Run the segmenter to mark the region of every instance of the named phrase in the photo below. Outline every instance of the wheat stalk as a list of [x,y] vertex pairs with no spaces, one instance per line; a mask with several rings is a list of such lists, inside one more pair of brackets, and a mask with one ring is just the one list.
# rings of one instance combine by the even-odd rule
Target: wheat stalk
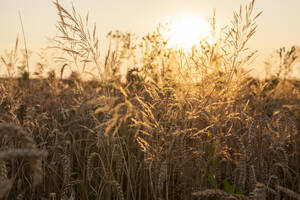
[[12,185],[12,181],[9,180],[7,176],[8,174],[7,175],[7,170],[6,163],[2,160],[0,160],[0,189],[1,187],[0,192],[0,198],[2,198],[10,189]]
[[47,152],[42,150],[38,150],[36,146],[35,141],[29,135],[29,134],[24,131],[20,128],[16,126],[7,124],[0,124],[0,136],[1,138],[7,135],[9,139],[15,136],[15,137],[20,139],[20,142],[22,142],[25,148],[23,149],[15,149],[11,150],[3,151],[0,152],[0,159],[22,158],[24,157],[25,158],[29,159],[30,163],[33,172],[33,176],[34,186],[42,181],[42,164],[41,157],[45,157],[47,156]]
[[120,200],[124,200],[124,194],[122,188],[122,187],[119,182],[114,179],[107,182],[110,183],[115,189],[118,196]]
[[56,193],[49,193],[49,200],[56,200]]
[[243,143],[241,139],[241,138],[238,139],[242,152],[242,153],[239,163],[239,169],[240,171],[239,176],[238,183],[240,186],[242,191],[246,190],[245,189],[245,184],[247,176],[247,151],[244,144]]
[[162,163],[160,167],[160,170],[158,178],[158,185],[157,183],[158,192],[161,198],[162,198],[164,189],[164,184],[166,180],[167,176],[166,178],[167,174],[167,162],[165,161],[163,162]]
[[285,187],[278,185],[276,185],[276,189],[282,192],[295,199],[300,200],[300,194],[297,193]]
[[117,143],[114,144],[113,151],[113,157],[115,161],[116,165],[116,170],[117,174],[119,174],[120,175],[122,171],[123,163],[122,148],[121,150],[122,146],[120,144],[119,138],[116,139],[118,139]]
[[0,184],[4,183],[7,179],[8,180],[7,174],[8,175],[7,169],[5,161],[4,161],[0,159]]
[[238,199],[238,197],[235,197],[235,196],[228,193],[224,191],[217,189],[207,189],[205,190],[191,193],[193,194],[191,195],[198,197],[211,198],[215,197],[227,199]]
[[91,181],[93,176],[93,162],[95,158],[99,158],[100,156],[100,154],[96,152],[91,153],[88,157],[87,164],[87,175],[88,181]]
[[256,200],[266,200],[266,188],[264,184],[260,183],[256,183],[255,188],[253,192],[253,199]]

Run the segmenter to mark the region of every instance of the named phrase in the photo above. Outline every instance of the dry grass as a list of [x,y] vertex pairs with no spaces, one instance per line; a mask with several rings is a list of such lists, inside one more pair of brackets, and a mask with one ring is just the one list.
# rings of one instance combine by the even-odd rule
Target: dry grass
[[[111,46],[103,63],[101,61],[95,27],[89,31],[87,16],[84,21],[74,8],[70,13],[55,1],[59,16],[58,27],[61,34],[55,41],[56,47],[66,55],[60,77],[67,65],[71,66],[84,61],[83,69],[75,70],[69,79],[63,80],[51,72],[47,78],[30,79],[26,74],[17,79],[13,78],[0,79],[0,199],[132,199],[136,200],[147,199],[183,200],[194,199],[255,199],[259,200],[278,199],[299,199],[300,187],[300,108],[300,98],[299,81],[276,78],[259,80],[247,77],[242,67],[252,60],[253,52],[244,55],[248,41],[256,30],[255,20],[260,14],[253,16],[254,1],[234,15],[232,25],[217,37],[215,33],[213,42],[201,41],[188,54],[179,50],[166,48],[166,42],[160,33],[162,27],[138,41],[133,35],[113,32],[108,35]],[[18,40],[9,58],[1,57],[2,65],[7,67],[10,78],[14,66],[18,65],[17,53]],[[97,66],[99,76],[97,80],[83,81],[80,76],[89,65]],[[120,67],[129,60],[135,60],[135,67],[129,67],[123,82],[120,77]],[[216,25],[214,16],[212,26]]]

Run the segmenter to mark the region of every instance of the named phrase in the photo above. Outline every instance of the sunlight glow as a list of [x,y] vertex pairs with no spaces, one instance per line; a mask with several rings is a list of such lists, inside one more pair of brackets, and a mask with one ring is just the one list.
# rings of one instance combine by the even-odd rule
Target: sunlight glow
[[184,16],[180,18],[171,23],[171,29],[170,33],[166,36],[168,40],[169,39],[167,47],[172,48],[176,47],[174,48],[190,49],[198,40],[202,38],[206,38],[209,36],[210,30],[208,23],[203,19],[198,17],[192,16]]

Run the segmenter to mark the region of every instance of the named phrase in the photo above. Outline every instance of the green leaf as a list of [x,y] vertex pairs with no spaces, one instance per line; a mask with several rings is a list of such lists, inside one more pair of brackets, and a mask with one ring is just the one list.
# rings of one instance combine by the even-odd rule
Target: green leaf
[[216,168],[218,167],[219,161],[217,157],[213,162],[213,167]]
[[230,194],[234,194],[235,190],[235,189],[228,181],[224,180],[223,182],[224,188],[225,191]]
[[212,174],[208,173],[207,175],[209,180],[211,184],[215,187],[217,186],[216,180]]
[[241,191],[239,186],[236,186],[235,191],[236,194],[243,194]]

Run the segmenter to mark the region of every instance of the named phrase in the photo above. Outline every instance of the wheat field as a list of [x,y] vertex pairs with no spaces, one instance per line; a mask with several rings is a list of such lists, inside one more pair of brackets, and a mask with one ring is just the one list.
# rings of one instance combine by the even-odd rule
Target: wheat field
[[[300,81],[289,77],[293,63],[297,58],[297,46],[290,49],[282,48],[277,52],[281,62],[277,72],[264,79],[252,78],[244,67],[255,59],[256,51],[247,50],[247,43],[252,37],[257,29],[256,20],[262,14],[253,12],[254,1],[235,12],[232,23],[218,34],[215,28],[216,20],[215,16],[210,18],[212,29],[212,40],[202,40],[187,52],[179,49],[167,48],[167,42],[161,33],[165,26],[160,26],[152,33],[140,38],[133,34],[116,31],[108,33],[107,38],[110,46],[103,57],[97,34],[97,26],[89,26],[89,18],[81,16],[74,7],[69,12],[58,1],[54,1],[58,16],[57,28],[60,34],[54,38],[50,49],[59,52],[60,68],[47,71],[47,63],[42,59],[38,61],[40,68],[35,71],[29,71],[28,52],[20,50],[18,38],[10,54],[1,56],[0,66],[7,71],[8,76],[0,78],[0,199],[86,200],[88,199],[143,200],[238,199],[261,200],[300,199]],[[66,78],[66,70],[71,68],[71,74]],[[89,69],[96,73],[91,75]]]

